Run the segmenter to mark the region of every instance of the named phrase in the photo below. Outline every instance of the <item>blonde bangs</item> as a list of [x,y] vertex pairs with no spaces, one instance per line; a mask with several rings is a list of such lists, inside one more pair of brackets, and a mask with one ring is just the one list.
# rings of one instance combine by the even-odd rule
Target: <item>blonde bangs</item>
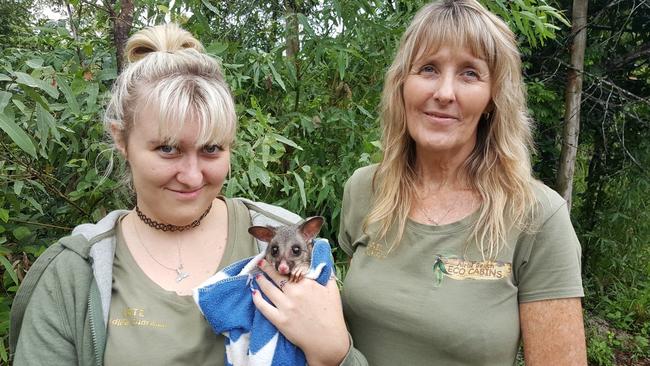
[[[435,53],[442,47],[452,45],[456,47],[469,50],[472,55],[487,62],[490,69],[494,69],[498,53],[496,41],[493,37],[495,33],[494,25],[486,22],[481,13],[465,7],[460,11],[457,5],[444,8],[437,12],[430,12],[424,11],[419,14],[423,19],[414,19],[415,28],[410,36],[414,45],[425,45],[421,47],[412,47],[407,66],[412,67],[421,57]],[[428,6],[433,7],[435,3]]]
[[[141,102],[143,108],[158,112],[158,123],[160,140],[170,144],[176,144],[181,133],[186,123],[193,122],[198,124],[197,146],[211,145],[215,144],[222,147],[229,147],[234,142],[236,129],[236,118],[234,105],[228,91],[219,83],[202,78],[183,75],[179,75],[171,78],[159,80],[154,87],[143,86],[148,92]],[[145,94],[144,90],[141,94]]]

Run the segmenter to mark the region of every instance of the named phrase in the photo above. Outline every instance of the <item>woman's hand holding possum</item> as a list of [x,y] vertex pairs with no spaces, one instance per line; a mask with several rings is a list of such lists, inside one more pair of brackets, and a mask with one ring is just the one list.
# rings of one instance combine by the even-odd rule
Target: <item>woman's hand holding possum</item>
[[[310,366],[329,365],[339,365],[344,358],[350,347],[348,335],[343,316],[340,295],[334,279],[330,279],[326,286],[322,286],[315,281],[308,279],[304,279],[296,283],[286,283],[281,291],[261,274],[257,279],[260,288],[273,304],[266,302],[258,291],[253,293],[253,301],[261,313],[290,341],[302,349]],[[280,275],[265,260],[260,268],[270,276],[276,284],[288,277]]]

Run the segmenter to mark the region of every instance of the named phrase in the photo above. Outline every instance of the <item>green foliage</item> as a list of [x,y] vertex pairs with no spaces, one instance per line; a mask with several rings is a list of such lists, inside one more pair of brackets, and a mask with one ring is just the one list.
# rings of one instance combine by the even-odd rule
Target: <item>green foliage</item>
[[562,12],[551,6],[545,0],[531,0],[527,1],[519,0],[513,1],[497,0],[495,1],[483,1],[482,3],[490,10],[508,22],[513,30],[524,37],[531,46],[535,47],[540,44],[544,45],[547,40],[556,38],[556,31],[562,29],[554,23],[559,21],[565,25],[570,26],[569,22]]
[[[0,186],[3,193],[0,198],[0,271],[4,296],[0,297],[0,338],[7,339],[9,303],[33,258],[38,255],[53,241],[69,232],[74,225],[84,222],[97,220],[112,208],[126,205],[124,191],[120,192],[115,181],[103,178],[110,155],[100,121],[102,108],[110,83],[115,76],[114,68],[108,50],[96,47],[81,60],[74,47],[76,43],[65,28],[54,21],[37,27],[42,37],[37,39],[42,50],[32,50],[20,47],[7,47],[0,54],[0,127],[5,133],[0,135]],[[4,340],[0,348],[0,360],[7,361]]]
[[[598,320],[606,331],[592,332],[593,324],[588,324],[588,340],[590,362],[601,365],[622,363],[627,359],[650,360],[650,351],[643,341],[634,343],[628,340],[648,339],[648,289],[650,278],[649,184],[650,178],[647,167],[650,162],[650,147],[647,141],[647,122],[650,118],[650,87],[647,61],[639,53],[649,42],[649,23],[641,21],[647,8],[636,8],[630,2],[620,2],[614,8],[609,1],[589,1],[590,13],[582,99],[580,142],[576,164],[572,217],[583,247],[583,270],[586,295],[584,305],[590,317]],[[568,56],[555,43],[535,51],[534,58],[525,55],[528,76],[542,81],[539,85],[529,84],[530,104],[538,126],[536,140],[539,152],[534,170],[549,185],[554,185],[556,165],[548,163],[558,160],[560,148],[558,134],[562,127],[563,100]],[[564,1],[562,7],[569,10],[572,2]],[[557,39],[560,44],[568,42],[569,37]],[[627,334],[621,342],[621,331]]]
[[648,338],[648,325],[641,334],[633,335],[610,325],[610,323],[602,318],[595,316],[586,316],[587,351],[588,359],[590,365],[606,366],[621,364],[642,364],[643,360],[647,360],[650,349]]

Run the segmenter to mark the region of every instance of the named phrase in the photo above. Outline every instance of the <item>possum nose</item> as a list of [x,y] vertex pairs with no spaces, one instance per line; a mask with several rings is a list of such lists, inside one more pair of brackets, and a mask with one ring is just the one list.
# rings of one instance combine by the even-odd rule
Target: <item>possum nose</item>
[[278,268],[278,272],[283,275],[287,275],[290,273],[290,269],[286,262],[284,260],[279,264]]

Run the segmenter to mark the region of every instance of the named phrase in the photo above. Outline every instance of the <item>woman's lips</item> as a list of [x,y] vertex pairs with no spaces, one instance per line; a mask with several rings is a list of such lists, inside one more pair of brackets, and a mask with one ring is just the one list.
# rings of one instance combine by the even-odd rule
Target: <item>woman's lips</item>
[[198,188],[190,190],[182,190],[168,189],[172,192],[178,196],[182,199],[191,199],[195,198],[200,194],[203,187]]
[[424,112],[424,113],[427,117],[435,122],[440,123],[452,123],[458,120],[458,118],[452,115],[444,113],[436,112]]
[[451,114],[441,112],[433,111],[429,111],[427,112],[423,112],[426,114],[433,117],[438,118],[457,119],[459,119],[457,117]]

